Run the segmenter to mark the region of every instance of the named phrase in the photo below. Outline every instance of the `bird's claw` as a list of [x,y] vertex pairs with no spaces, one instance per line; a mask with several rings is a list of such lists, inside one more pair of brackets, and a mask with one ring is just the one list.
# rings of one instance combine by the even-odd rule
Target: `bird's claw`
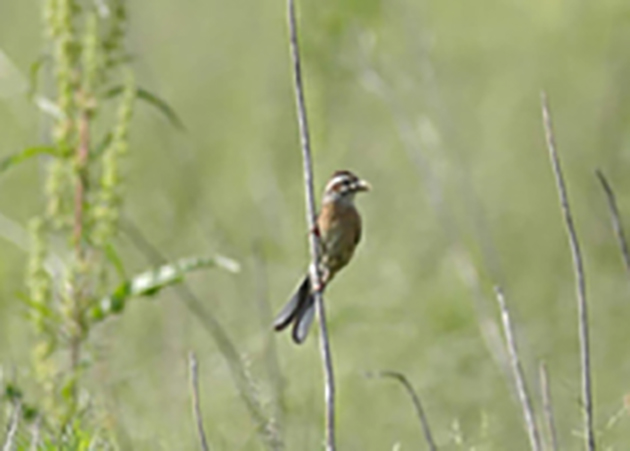
[[326,286],[326,283],[324,278],[322,277],[319,282],[315,282],[313,285],[313,292],[316,293],[322,293],[324,290]]

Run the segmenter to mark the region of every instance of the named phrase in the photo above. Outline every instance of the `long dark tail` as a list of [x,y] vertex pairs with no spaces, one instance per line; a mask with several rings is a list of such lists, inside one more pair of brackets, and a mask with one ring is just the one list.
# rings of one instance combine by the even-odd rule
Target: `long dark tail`
[[279,313],[274,321],[274,330],[280,331],[286,328],[293,322],[292,338],[295,343],[300,344],[305,340],[314,317],[315,312],[314,305],[314,299],[311,287],[310,278],[307,274],[295,293]]

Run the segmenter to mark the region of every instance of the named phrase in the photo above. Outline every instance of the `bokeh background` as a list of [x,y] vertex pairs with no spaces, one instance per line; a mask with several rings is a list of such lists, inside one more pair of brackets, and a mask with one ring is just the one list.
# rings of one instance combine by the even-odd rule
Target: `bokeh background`
[[[593,173],[600,167],[614,185],[623,217],[630,215],[630,3],[620,0],[582,1],[306,0],[298,2],[306,83],[318,192],[334,169],[350,168],[372,183],[374,191],[358,200],[364,219],[364,239],[353,262],[329,289],[326,296],[338,386],[339,448],[347,450],[422,449],[424,439],[408,398],[394,381],[365,379],[365,371],[386,369],[404,372],[421,396],[441,449],[526,450],[528,445],[502,348],[492,285],[504,285],[532,394],[539,408],[538,362],[547,361],[560,438],[565,450],[581,447],[581,409],[574,278],[540,120],[540,90],[548,91],[561,156],[586,265],[591,324],[596,427],[600,443],[618,451],[630,447],[630,412],[624,412],[624,397],[630,390],[630,284],[611,230],[604,194]],[[130,0],[129,44],[139,84],[164,98],[181,116],[187,131],[176,131],[158,111],[139,103],[132,126],[125,213],[168,258],[221,253],[241,262],[241,273],[201,272],[188,279],[194,292],[225,328],[246,364],[261,401],[271,411],[281,395],[280,426],[288,450],[322,449],[322,381],[316,333],[300,348],[286,334],[274,336],[269,332],[270,314],[284,303],[305,268],[308,257],[300,154],[294,107],[283,1]],[[172,290],[155,299],[132,304],[122,315],[100,326],[90,342],[94,365],[87,380],[96,402],[108,415],[123,449],[196,449],[190,409],[186,354],[195,349],[200,361],[203,407],[208,435],[216,450],[262,449],[254,427],[216,343]],[[42,162],[28,162],[1,177],[0,192],[0,362],[27,380],[31,337],[20,299],[26,257],[22,227],[41,208]],[[47,141],[38,110],[27,102],[24,91],[30,65],[43,51],[39,2],[0,1],[0,156]],[[129,240],[122,237],[119,246],[128,269],[139,272],[150,264]]]

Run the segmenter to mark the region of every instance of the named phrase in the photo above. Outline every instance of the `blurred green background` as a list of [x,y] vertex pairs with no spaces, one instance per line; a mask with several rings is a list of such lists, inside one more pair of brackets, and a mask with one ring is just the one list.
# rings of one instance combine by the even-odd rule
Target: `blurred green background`
[[[601,168],[615,187],[622,215],[630,215],[630,49],[630,3],[621,0],[577,1],[303,0],[298,3],[318,193],[332,171],[348,167],[371,182],[374,191],[358,200],[364,219],[364,239],[353,262],[326,292],[338,387],[339,448],[347,450],[423,449],[422,434],[408,398],[392,380],[366,380],[365,371],[384,369],[403,371],[420,393],[441,449],[526,450],[528,445],[502,348],[492,285],[502,283],[510,305],[532,394],[540,408],[537,365],[542,358],[548,363],[559,431],[564,449],[581,448],[581,409],[574,278],[540,120],[540,90],[549,94],[559,148],[585,258],[590,307],[596,426],[600,443],[618,451],[630,446],[630,411],[613,421],[630,389],[630,292],[595,169]],[[182,118],[187,132],[176,131],[156,110],[138,103],[132,127],[125,212],[168,258],[219,253],[238,259],[243,270],[237,275],[211,271],[191,276],[191,287],[228,332],[248,366],[263,405],[274,405],[274,354],[280,364],[283,405],[280,425],[288,450],[320,450],[322,441],[322,377],[315,333],[302,348],[291,344],[288,334],[272,336],[267,326],[304,271],[308,257],[299,144],[295,116],[283,1],[131,0],[129,38],[138,84],[168,100]],[[195,349],[200,360],[202,398],[207,432],[216,450],[262,449],[218,346],[172,290],[153,300],[134,303],[122,315],[99,326],[90,343],[95,364],[86,379],[96,403],[107,413],[123,449],[197,449],[188,388],[186,353]],[[4,175],[0,183],[0,362],[27,380],[31,337],[20,300],[26,258],[20,229],[41,207],[42,162],[29,162]],[[0,3],[0,156],[47,141],[40,115],[24,96],[29,66],[43,51],[39,2],[4,0]],[[151,264],[124,237],[119,244],[129,270],[141,270]]]

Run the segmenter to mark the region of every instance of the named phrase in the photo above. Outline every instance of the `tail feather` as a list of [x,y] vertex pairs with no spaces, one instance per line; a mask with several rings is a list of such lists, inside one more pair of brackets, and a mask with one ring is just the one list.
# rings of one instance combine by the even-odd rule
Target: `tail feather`
[[295,320],[300,317],[311,296],[311,288],[310,279],[307,274],[298,288],[287,304],[281,310],[276,317],[273,324],[276,331],[280,331],[286,328]]
[[315,312],[314,298],[311,292],[303,306],[297,313],[292,332],[292,337],[295,343],[299,344],[303,343],[306,338],[311,325],[314,318]]

